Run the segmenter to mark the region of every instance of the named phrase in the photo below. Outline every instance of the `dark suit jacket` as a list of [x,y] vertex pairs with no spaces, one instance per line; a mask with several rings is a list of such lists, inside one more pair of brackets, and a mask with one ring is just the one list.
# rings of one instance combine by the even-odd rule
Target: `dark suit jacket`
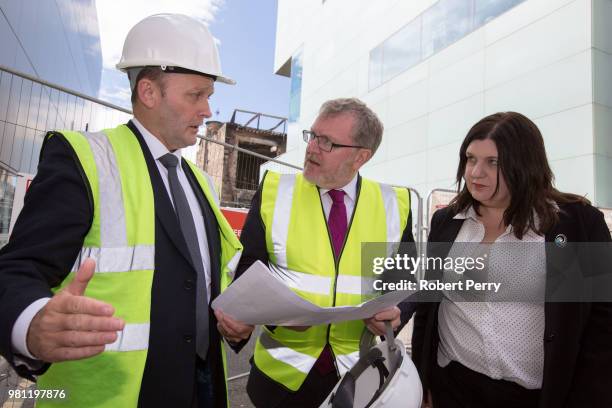
[[[269,260],[266,245],[264,225],[260,214],[261,200],[261,185],[252,200],[251,208],[246,219],[241,235],[241,241],[244,247],[244,250],[236,272],[236,279],[257,260],[262,262],[267,265]],[[249,387],[249,391],[257,392],[259,396],[250,396],[255,400],[262,400],[273,401],[282,400],[285,395],[290,391],[283,386],[267,378],[252,362],[252,368],[250,374],[249,382],[257,383],[257,387]],[[398,305],[401,311],[401,318],[402,324],[400,330],[408,321],[414,312],[416,306],[412,303],[404,302]],[[412,231],[412,214],[410,213],[405,230],[402,235],[402,242],[414,242]],[[357,197],[359,197],[359,191],[361,184],[361,176],[359,176],[357,184]]]
[[[15,367],[11,344],[11,333],[14,322],[22,311],[37,298],[52,296],[50,288],[59,285],[70,271],[93,219],[93,207],[90,188],[74,152],[65,139],[60,135],[49,138],[43,147],[37,174],[26,195],[24,207],[17,221],[9,243],[0,252],[0,353]],[[195,288],[196,272],[192,265],[174,210],[154,160],[137,128],[130,121],[128,125],[137,138],[143,151],[152,182],[155,204],[155,269],[152,288],[151,321],[148,353],[140,392],[139,405],[144,407],[161,406],[190,406],[193,397],[196,359],[195,344]],[[183,160],[182,164],[203,211],[211,261],[212,299],[220,292],[220,240],[218,226],[210,205],[204,197],[190,168]],[[222,365],[219,334],[216,330],[216,318],[210,312],[210,350],[207,358],[212,368],[217,400],[215,406],[226,406],[226,392]],[[48,366],[36,372],[17,365],[16,370],[21,376],[30,376],[44,371]]]
[[[612,319],[612,303],[564,302],[545,302],[544,358],[543,379],[539,406],[543,408],[576,407],[612,407]],[[576,203],[560,205],[560,220],[545,236],[545,242],[553,242],[559,234],[565,235],[568,242],[610,242],[610,234],[604,221],[602,213],[593,207]],[[437,354],[439,342],[438,327],[438,312],[439,302],[428,302],[419,304],[416,312],[412,344],[413,348],[413,360],[419,372],[425,390],[429,389],[432,369],[437,362]],[[433,216],[429,237],[428,256],[446,257],[451,246],[434,244],[454,241],[464,220],[453,218],[455,214],[448,208],[437,211]],[[559,261],[557,256],[551,256],[554,246],[547,245],[546,254],[547,295],[555,283],[558,273],[564,273],[562,265],[555,265]],[[605,272],[609,274],[610,263],[598,262],[599,267],[608,268]]]

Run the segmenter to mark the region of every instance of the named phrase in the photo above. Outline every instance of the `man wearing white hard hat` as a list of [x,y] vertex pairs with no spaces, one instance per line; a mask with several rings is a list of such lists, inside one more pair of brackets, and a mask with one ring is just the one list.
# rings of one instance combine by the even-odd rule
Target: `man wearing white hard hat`
[[195,143],[198,128],[211,114],[208,100],[216,82],[235,83],[222,74],[216,44],[204,24],[184,15],[162,14],[146,17],[132,28],[125,41],[122,58],[116,67],[129,74],[134,118],[125,125],[95,133],[52,131],[45,136],[37,175],[31,185],[9,243],[0,251],[0,353],[24,377],[38,376],[38,389],[62,391],[63,398],[38,400],[38,407],[60,402],[67,407],[131,407],[135,406],[212,407],[227,406],[222,334],[234,347],[249,336],[253,328],[220,313],[213,314],[208,303],[230,283],[243,248],[220,211],[210,177],[181,157],[181,149]]

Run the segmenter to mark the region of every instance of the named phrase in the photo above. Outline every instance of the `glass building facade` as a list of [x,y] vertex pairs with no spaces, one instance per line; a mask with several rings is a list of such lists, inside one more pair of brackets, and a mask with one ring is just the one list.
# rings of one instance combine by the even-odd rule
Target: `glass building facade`
[[450,45],[460,40],[467,35],[525,0],[439,0],[376,47],[370,52],[369,71],[369,88],[372,89],[391,79],[414,66]]
[[362,176],[386,183],[411,186],[425,197],[434,189],[455,189],[455,178],[461,142],[471,127],[480,119],[495,112],[517,111],[531,118],[541,131],[558,189],[585,196],[599,207],[612,208],[612,102],[612,0],[428,0],[408,1],[386,0],[352,0],[350,8],[341,0],[328,0],[324,4],[307,0],[279,0],[274,70],[281,75],[294,75],[287,68],[297,49],[301,50],[300,115],[288,128],[287,150],[279,159],[299,165],[303,163],[306,146],[302,141],[301,130],[309,128],[316,118],[322,102],[336,97],[358,97],[374,110],[384,124],[384,136],[376,153],[362,168]]
[[[1,0],[0,5],[0,247],[7,241],[11,225],[15,217],[14,204],[23,200],[22,196],[36,170],[43,138],[47,130],[62,129],[82,131],[95,131],[126,122],[131,115],[128,111],[95,99],[99,91],[102,66],[98,26],[94,0],[67,1]],[[20,181],[26,183],[25,188],[19,188]]]

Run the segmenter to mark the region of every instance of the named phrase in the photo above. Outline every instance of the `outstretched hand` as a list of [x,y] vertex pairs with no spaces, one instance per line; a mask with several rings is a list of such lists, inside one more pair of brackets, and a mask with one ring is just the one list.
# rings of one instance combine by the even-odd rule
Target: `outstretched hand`
[[72,282],[52,297],[50,301],[35,315],[30,324],[26,339],[29,352],[38,359],[47,362],[55,362],[82,359],[96,355],[104,351],[105,345],[113,343],[117,338],[117,332],[123,329],[124,321],[118,318],[113,317],[114,308],[109,304],[84,296],[85,289],[94,274],[95,266],[95,260],[88,258],[81,265]]

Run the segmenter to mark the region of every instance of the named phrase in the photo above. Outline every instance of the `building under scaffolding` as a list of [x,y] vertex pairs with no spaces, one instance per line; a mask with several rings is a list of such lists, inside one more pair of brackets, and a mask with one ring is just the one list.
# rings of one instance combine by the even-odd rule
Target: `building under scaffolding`
[[286,151],[286,134],[287,118],[280,117],[236,109],[229,122],[210,121],[206,123],[206,137],[219,142],[225,142],[226,146],[203,139],[199,141],[196,159],[197,164],[207,172],[212,178],[216,188],[219,193],[222,206],[239,207],[248,207],[258,186],[260,175],[260,166],[267,161],[264,157],[258,157],[227,146],[235,146],[269,158],[275,158]]

